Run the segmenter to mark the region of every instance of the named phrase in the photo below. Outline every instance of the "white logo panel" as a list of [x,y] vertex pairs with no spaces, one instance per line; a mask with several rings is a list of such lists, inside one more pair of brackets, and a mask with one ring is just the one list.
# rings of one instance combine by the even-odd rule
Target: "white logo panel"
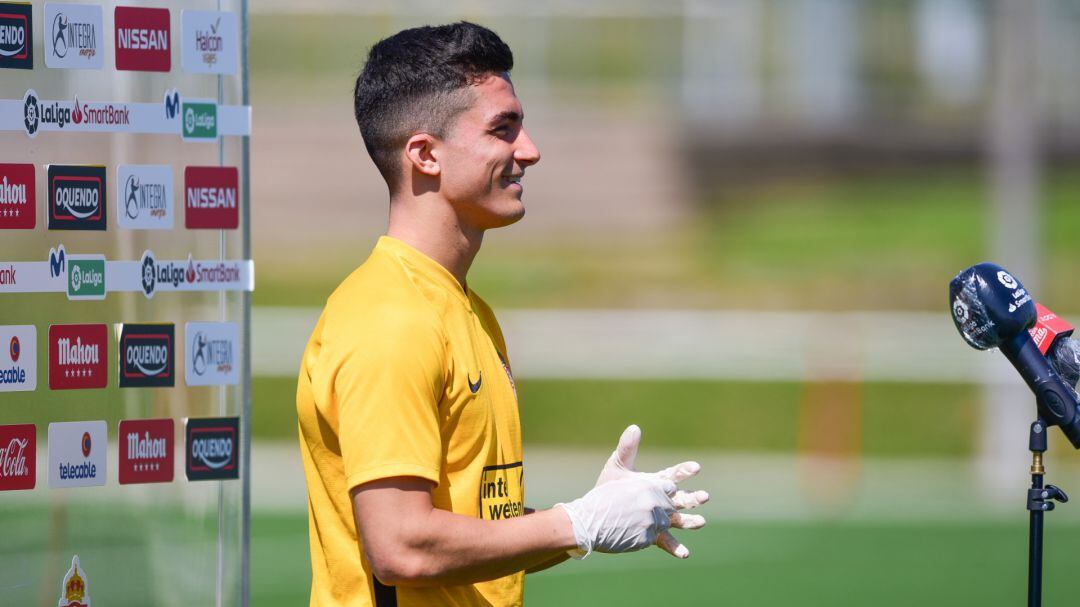
[[187,386],[234,385],[239,383],[240,332],[238,323],[226,322],[222,323],[190,322],[185,324],[185,374]]
[[105,421],[86,421],[84,422],[64,422],[50,423],[48,427],[48,487],[55,488],[101,486],[106,484],[107,474],[107,425]]
[[0,392],[31,391],[35,390],[37,385],[37,374],[36,327],[32,325],[11,325],[9,326],[0,326]]
[[238,27],[235,14],[227,12],[201,11],[183,10],[182,15],[182,65],[183,71],[196,73],[237,74]]
[[43,26],[45,62],[49,68],[84,69],[104,69],[104,51],[106,44],[101,5],[83,4],[59,4],[51,3],[45,5]]
[[121,165],[117,167],[116,194],[116,208],[119,227],[123,229],[168,230],[173,228],[174,220],[174,201],[172,168],[168,165]]

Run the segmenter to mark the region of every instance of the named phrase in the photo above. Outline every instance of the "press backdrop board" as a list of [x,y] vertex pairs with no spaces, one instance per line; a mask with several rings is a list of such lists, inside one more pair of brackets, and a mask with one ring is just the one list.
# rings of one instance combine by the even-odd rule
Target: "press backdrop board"
[[186,606],[247,605],[250,462],[250,294],[255,278],[250,252],[248,141],[251,121],[247,97],[247,4],[239,1],[154,1],[50,3],[0,3],[0,605]]

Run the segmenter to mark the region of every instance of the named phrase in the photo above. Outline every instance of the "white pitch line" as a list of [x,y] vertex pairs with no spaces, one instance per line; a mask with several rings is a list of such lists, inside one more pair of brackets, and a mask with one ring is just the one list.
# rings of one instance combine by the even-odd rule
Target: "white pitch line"
[[[1020,381],[1003,357],[995,353],[979,353],[967,347],[956,331],[946,310],[940,313],[887,311],[821,312],[783,312],[675,310],[541,310],[517,309],[498,312],[516,375],[525,378],[606,379],[682,379],[822,381],[841,380],[970,383],[989,382],[1011,384]],[[315,308],[257,307],[253,309],[253,368],[255,376],[292,377],[297,374],[300,357],[321,310]]]

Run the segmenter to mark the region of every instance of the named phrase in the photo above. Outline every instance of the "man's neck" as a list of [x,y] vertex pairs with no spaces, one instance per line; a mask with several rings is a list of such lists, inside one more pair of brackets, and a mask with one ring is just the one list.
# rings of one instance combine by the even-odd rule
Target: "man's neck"
[[439,263],[451,273],[463,289],[467,289],[466,277],[469,269],[482,243],[483,231],[469,229],[463,225],[447,204],[439,204],[434,201],[425,201],[423,197],[402,197],[391,199],[389,225],[386,234],[409,245]]

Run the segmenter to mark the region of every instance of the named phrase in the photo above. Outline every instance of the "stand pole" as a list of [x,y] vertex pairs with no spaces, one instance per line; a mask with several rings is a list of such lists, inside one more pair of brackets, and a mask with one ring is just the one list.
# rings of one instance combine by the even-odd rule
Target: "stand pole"
[[[1031,508],[1029,503],[1030,518],[1029,527],[1029,552],[1028,607],[1041,607],[1041,602],[1043,544],[1044,518],[1044,511]],[[1033,491],[1042,494],[1044,470],[1042,464],[1042,453],[1033,450],[1033,461],[1031,469],[1032,485],[1029,497]],[[1044,501],[1041,505],[1047,505]]]
[[1041,607],[1041,602],[1044,526],[1044,513],[1055,509],[1055,501],[1063,503],[1068,502],[1068,497],[1063,490],[1051,484],[1044,485],[1045,469],[1043,463],[1043,455],[1047,449],[1047,424],[1039,417],[1031,426],[1029,437],[1029,449],[1032,453],[1032,462],[1030,470],[1032,485],[1028,491],[1027,508],[1030,513],[1029,539],[1028,607]]

